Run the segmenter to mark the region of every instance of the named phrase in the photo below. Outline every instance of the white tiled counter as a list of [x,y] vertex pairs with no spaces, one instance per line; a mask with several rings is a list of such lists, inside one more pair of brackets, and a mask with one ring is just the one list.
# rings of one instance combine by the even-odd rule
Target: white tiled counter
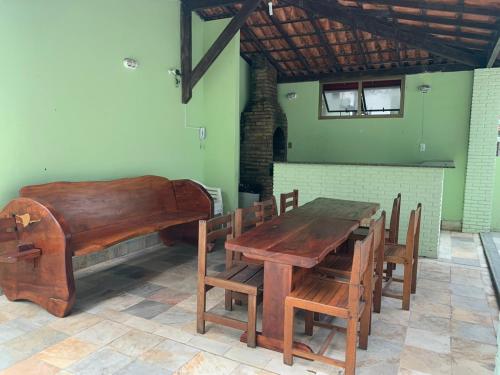
[[399,242],[405,242],[410,211],[416,207],[418,202],[423,204],[420,243],[420,255],[435,258],[438,251],[443,190],[444,168],[454,167],[452,162],[440,162],[410,165],[376,165],[294,163],[274,163],[274,193],[278,199],[280,193],[299,189],[299,204],[303,204],[318,197],[325,197],[373,202],[380,203],[382,210],[386,210],[389,224],[393,200],[398,193],[402,193],[401,220],[399,238]]

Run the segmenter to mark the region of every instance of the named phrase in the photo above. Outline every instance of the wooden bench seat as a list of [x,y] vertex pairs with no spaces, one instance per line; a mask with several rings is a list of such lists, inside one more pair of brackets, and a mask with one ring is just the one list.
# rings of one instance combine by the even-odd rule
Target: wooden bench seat
[[122,222],[101,227],[72,235],[70,239],[70,248],[75,256],[81,256],[100,251],[108,247],[126,240],[150,233],[157,232],[169,227],[181,224],[193,222],[206,218],[206,214],[202,213],[178,212],[171,212],[169,213],[159,213],[148,216],[135,217]]
[[198,236],[198,220],[213,217],[213,200],[209,193],[200,185],[190,180],[170,180],[155,175],[109,181],[85,182],[60,182],[24,187],[20,190],[20,198],[13,199],[0,213],[0,286],[9,300],[27,299],[41,305],[54,315],[63,317],[68,314],[75,301],[75,290],[71,256],[81,256],[100,251],[123,241],[142,235],[158,232],[166,246],[180,240],[196,243]]

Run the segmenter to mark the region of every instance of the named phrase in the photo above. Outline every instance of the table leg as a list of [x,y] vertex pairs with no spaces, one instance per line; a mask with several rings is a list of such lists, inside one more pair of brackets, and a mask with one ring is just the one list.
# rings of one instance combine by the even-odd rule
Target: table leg
[[[284,312],[285,298],[291,291],[293,287],[293,266],[266,261],[264,264],[264,293],[263,304],[262,333],[258,333],[257,338],[257,345],[268,349],[283,352],[284,323]],[[303,350],[312,351],[307,345],[298,342],[294,342],[294,346]],[[246,332],[241,336],[241,341],[246,342]]]

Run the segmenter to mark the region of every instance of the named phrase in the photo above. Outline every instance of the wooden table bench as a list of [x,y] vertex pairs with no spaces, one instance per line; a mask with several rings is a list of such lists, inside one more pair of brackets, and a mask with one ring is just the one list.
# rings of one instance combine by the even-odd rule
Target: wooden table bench
[[20,198],[13,199],[0,213],[0,242],[0,272],[0,286],[9,300],[30,300],[40,305],[55,316],[63,317],[70,312],[75,300],[75,289],[71,257],[94,253],[128,239],[158,231],[164,243],[169,245],[178,240],[197,242],[198,220],[211,218],[213,214],[213,200],[203,187],[190,180],[170,180],[156,175],[102,182],[58,182],[41,185],[23,187],[20,191]]

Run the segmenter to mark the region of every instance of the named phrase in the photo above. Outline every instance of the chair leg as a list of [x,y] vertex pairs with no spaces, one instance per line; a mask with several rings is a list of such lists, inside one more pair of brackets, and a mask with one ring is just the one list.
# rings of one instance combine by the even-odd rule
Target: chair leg
[[390,279],[391,277],[392,279],[393,263],[387,263],[386,270],[386,277]]
[[370,330],[371,316],[371,306],[367,305],[364,310],[361,316],[360,323],[359,343],[359,347],[364,350],[367,350],[368,344],[368,338]]
[[205,334],[205,321],[204,317],[206,306],[206,287],[204,284],[198,286],[198,290],[197,313],[197,332],[201,334]]
[[232,291],[228,290],[226,290],[225,293],[225,310],[230,311],[232,311],[233,307],[232,305],[233,301],[232,295]]
[[411,293],[414,294],[416,293],[417,275],[418,265],[418,254],[414,259],[412,274],[412,280]]
[[247,339],[247,346],[254,348],[256,345],[256,323],[257,305],[256,300],[257,302],[257,295],[248,295],[248,316]]
[[348,319],[347,325],[346,340],[345,366],[345,375],[355,375],[356,359],[356,353],[357,331],[357,319],[353,317],[353,318]]
[[404,269],[403,290],[403,299],[402,306],[403,310],[409,310],[410,308],[411,287],[412,283],[412,273],[413,267],[411,263],[408,263],[404,265]]
[[375,286],[373,300],[373,311],[377,313],[380,313],[381,309],[382,287],[383,279],[383,271],[382,271],[377,278],[377,280]]
[[309,336],[312,336],[313,334],[313,322],[314,318],[313,313],[314,312],[306,311],[305,320],[305,334]]
[[284,331],[283,354],[283,360],[285,364],[289,365],[293,365],[293,357],[292,353],[293,341],[294,319],[294,307],[291,305],[285,303]]

